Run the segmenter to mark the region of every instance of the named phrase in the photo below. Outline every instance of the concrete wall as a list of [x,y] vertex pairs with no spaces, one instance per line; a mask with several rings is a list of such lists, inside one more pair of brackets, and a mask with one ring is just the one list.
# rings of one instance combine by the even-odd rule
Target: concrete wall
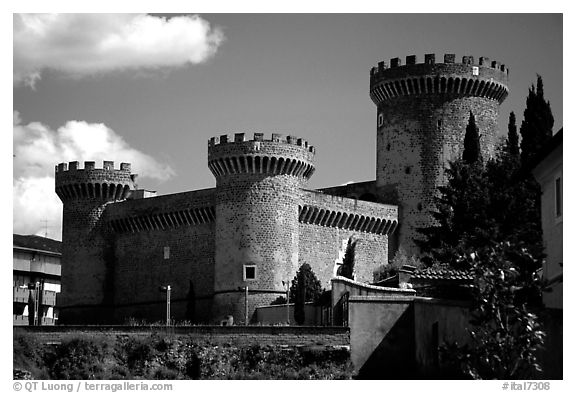
[[467,342],[468,308],[462,303],[426,298],[358,296],[349,296],[349,325],[351,333],[351,358],[360,378],[381,379],[429,378],[438,374],[438,346],[443,344],[445,340]]
[[401,379],[405,370],[410,370],[414,368],[414,317],[411,300],[406,298],[387,298],[367,296],[350,296],[349,301],[349,316],[351,359],[356,371],[362,378],[375,379]]
[[440,364],[438,348],[446,343],[452,343],[457,342],[461,345],[469,342],[470,338],[469,334],[466,330],[470,322],[469,304],[462,302],[436,299],[416,298],[414,302],[414,312],[415,360],[419,373],[424,376],[433,375]]

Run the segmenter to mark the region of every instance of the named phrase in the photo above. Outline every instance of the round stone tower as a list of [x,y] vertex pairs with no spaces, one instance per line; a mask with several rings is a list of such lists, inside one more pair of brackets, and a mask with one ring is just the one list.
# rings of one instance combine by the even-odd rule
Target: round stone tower
[[96,169],[94,161],[85,161],[83,170],[79,168],[79,162],[62,163],[56,166],[55,181],[55,190],[63,203],[62,247],[62,267],[61,272],[62,292],[59,296],[60,323],[101,323],[112,320],[112,311],[109,307],[113,300],[113,259],[112,244],[106,241],[106,229],[100,220],[106,205],[112,202],[125,199],[135,187],[134,182],[135,175],[131,175],[131,164],[122,163],[119,170],[115,170],[113,161],[103,161],[103,169]]
[[377,107],[377,156],[376,183],[380,201],[399,204],[399,246],[416,255],[419,251],[413,240],[420,237],[415,229],[428,226],[434,222],[428,212],[434,209],[434,198],[437,187],[445,182],[444,170],[448,162],[462,155],[463,141],[470,114],[473,113],[480,132],[482,153],[485,160],[493,155],[498,127],[499,106],[508,94],[508,69],[502,64],[481,56],[476,64],[472,56],[464,56],[461,63],[455,63],[455,54],[445,54],[443,63],[436,63],[434,54],[426,54],[423,63],[418,63],[415,56],[406,56],[406,65],[402,66],[399,58],[391,59],[389,68],[385,62],[381,62],[370,71],[370,97]]
[[208,148],[208,166],[216,178],[215,275],[213,307],[213,317],[217,322],[229,315],[233,316],[236,324],[243,324],[247,305],[249,321],[256,306],[267,305],[285,292],[282,282],[293,279],[298,267],[299,254],[298,211],[301,188],[314,172],[313,161],[315,150],[307,141],[296,137],[273,134],[271,139],[264,139],[263,133],[255,133],[253,139],[247,140],[244,133],[236,133],[233,140],[227,135],[209,139]]

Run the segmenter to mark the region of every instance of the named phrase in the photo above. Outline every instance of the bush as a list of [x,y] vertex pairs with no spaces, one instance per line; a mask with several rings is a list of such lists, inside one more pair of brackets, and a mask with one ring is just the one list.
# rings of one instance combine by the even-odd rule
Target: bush
[[97,343],[93,341],[80,338],[75,338],[58,346],[55,351],[49,365],[50,376],[55,379],[87,379],[102,379],[104,370],[102,366],[105,357],[106,347],[105,343]]
[[118,335],[114,341],[110,339],[76,337],[59,345],[49,347],[38,343],[30,334],[14,337],[14,374],[20,378],[31,377],[45,379],[215,379],[349,379],[352,374],[348,352],[344,350],[339,351],[317,348],[301,349],[289,347],[267,346],[257,345],[238,347],[227,344],[219,345],[180,336],[166,336],[155,334],[146,337],[125,335]]

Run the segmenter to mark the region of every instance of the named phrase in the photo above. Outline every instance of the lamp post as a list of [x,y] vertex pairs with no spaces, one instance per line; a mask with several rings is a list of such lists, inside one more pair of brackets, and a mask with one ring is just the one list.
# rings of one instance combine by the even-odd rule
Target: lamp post
[[171,318],[170,315],[170,304],[171,288],[170,284],[165,286],[160,286],[159,290],[166,293],[166,326],[169,327]]
[[286,318],[287,324],[290,325],[290,308],[289,304],[290,290],[290,281],[282,281],[283,286],[287,287],[286,288]]
[[244,290],[245,294],[244,299],[245,313],[244,311],[245,316],[245,320],[244,321],[246,327],[248,324],[248,297],[249,289],[247,285],[243,287],[238,287],[238,289],[239,291]]

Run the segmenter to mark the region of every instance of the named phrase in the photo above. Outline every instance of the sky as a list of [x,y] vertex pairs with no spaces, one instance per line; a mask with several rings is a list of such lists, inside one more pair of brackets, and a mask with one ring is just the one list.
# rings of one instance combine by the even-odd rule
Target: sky
[[501,135],[505,134],[510,111],[514,111],[520,126],[529,87],[536,82],[537,73],[543,77],[545,96],[550,102],[555,119],[555,131],[563,127],[563,14],[196,14],[192,15],[100,14],[69,14],[65,15],[14,15],[13,37],[13,233],[34,234],[60,239],[62,206],[54,191],[54,165],[60,162],[93,160],[101,167],[103,160],[132,163],[132,173],[139,173],[138,186],[162,195],[216,186],[207,164],[207,140],[212,136],[242,132],[284,133],[303,137],[316,147],[316,171],[307,186],[317,188],[375,179],[376,145],[376,110],[368,95],[370,68],[382,60],[416,54],[420,63],[426,53],[435,53],[439,62],[445,53],[455,53],[458,60],[464,55],[485,56],[503,63],[510,69],[509,96],[501,107],[500,121]]

